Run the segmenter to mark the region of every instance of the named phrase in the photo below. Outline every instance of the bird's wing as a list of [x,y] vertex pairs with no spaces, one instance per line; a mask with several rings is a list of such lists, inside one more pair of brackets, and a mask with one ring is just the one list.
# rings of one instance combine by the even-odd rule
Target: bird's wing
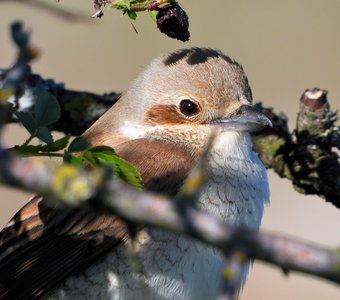
[[40,197],[35,197],[23,208],[13,218],[0,234],[0,299],[35,299],[47,292],[68,276],[88,266],[94,260],[127,237],[127,230],[124,223],[120,219],[105,215],[97,215],[91,211],[81,210],[60,210],[46,206]]
[[[19,211],[0,233],[0,299],[34,299],[38,298],[55,287],[69,276],[83,270],[107,251],[113,248],[128,238],[128,232],[124,222],[111,215],[98,214],[82,209],[69,209],[65,210],[47,206],[38,195]],[[140,139],[141,140],[125,141],[116,146],[116,150],[122,157],[132,162],[141,173],[147,188],[172,194],[179,188],[184,177],[190,170],[194,161],[191,155],[176,147],[159,142]]]

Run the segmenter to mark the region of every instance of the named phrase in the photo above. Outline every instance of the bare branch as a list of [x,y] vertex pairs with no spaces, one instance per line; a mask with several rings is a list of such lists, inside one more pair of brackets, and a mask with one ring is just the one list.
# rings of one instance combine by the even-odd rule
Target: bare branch
[[[234,251],[241,253],[249,258],[254,258],[278,266],[285,271],[297,271],[324,278],[336,283],[340,284],[340,254],[339,250],[333,250],[293,238],[266,232],[259,233],[255,230],[233,226],[195,208],[191,202],[181,199],[173,200],[161,195],[139,190],[120,181],[106,177],[105,173],[99,170],[89,171],[73,169],[74,178],[70,177],[70,171],[63,172],[63,168],[75,168],[67,165],[58,165],[52,162],[48,165],[40,160],[15,157],[8,154],[4,149],[0,149],[0,182],[9,185],[30,190],[43,195],[50,199],[57,199],[63,203],[74,206],[79,205],[93,205],[94,209],[98,209],[110,212],[134,224],[141,224],[165,229],[188,235],[217,248],[221,249],[225,253],[230,253]],[[84,181],[89,189],[80,191],[73,187],[79,186],[79,181]],[[59,176],[57,181],[62,183],[64,175],[65,186],[61,189],[55,183],[55,176]]]

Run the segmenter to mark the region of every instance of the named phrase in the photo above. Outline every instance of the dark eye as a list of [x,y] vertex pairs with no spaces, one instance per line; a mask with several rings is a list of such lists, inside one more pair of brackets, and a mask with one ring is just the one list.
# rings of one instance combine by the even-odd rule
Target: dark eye
[[196,115],[199,111],[199,109],[196,103],[195,103],[190,100],[186,99],[181,101],[179,106],[181,113],[183,113],[185,115],[190,117],[191,116]]

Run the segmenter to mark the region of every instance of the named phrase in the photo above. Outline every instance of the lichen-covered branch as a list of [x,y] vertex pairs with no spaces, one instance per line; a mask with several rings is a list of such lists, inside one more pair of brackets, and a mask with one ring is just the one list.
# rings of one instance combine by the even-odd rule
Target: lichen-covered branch
[[[89,127],[109,108],[116,102],[120,94],[114,92],[101,95],[89,92],[69,90],[65,88],[64,84],[58,83],[50,79],[44,79],[34,73],[33,75],[29,69],[21,83],[22,92],[17,101],[17,108],[21,111],[30,112],[34,111],[35,97],[43,92],[47,92],[55,96],[59,103],[61,110],[61,118],[55,123],[49,126],[49,129],[64,132],[65,134],[80,135]],[[0,89],[4,81],[5,83],[8,72],[7,70],[0,70]],[[17,122],[17,119],[13,116],[9,116],[8,122]]]
[[318,88],[314,88],[304,92],[300,100],[300,109],[297,117],[296,128],[292,133],[289,132],[285,115],[276,115],[272,109],[265,108],[261,108],[273,121],[273,128],[254,135],[254,147],[267,168],[273,168],[276,173],[292,181],[294,188],[299,192],[305,194],[313,194],[321,196],[338,207],[340,207],[340,165],[339,156],[335,150],[340,148],[340,135],[337,112],[331,110],[327,97],[327,92]]
[[[340,253],[338,249],[333,250],[294,238],[272,233],[263,232],[259,233],[255,230],[233,226],[197,209],[192,202],[181,199],[173,200],[161,195],[137,189],[118,180],[113,179],[99,169],[93,171],[79,170],[69,165],[59,165],[52,162],[47,166],[45,162],[35,159],[22,158],[9,155],[4,149],[0,149],[0,183],[26,189],[40,194],[49,199],[54,199],[71,206],[82,205],[92,205],[94,209],[101,210],[115,214],[128,222],[161,228],[188,235],[219,249],[226,253],[237,253],[272,264],[281,268],[285,271],[297,271],[324,278],[336,283],[340,284]],[[65,184],[60,189],[60,182],[65,182]]]

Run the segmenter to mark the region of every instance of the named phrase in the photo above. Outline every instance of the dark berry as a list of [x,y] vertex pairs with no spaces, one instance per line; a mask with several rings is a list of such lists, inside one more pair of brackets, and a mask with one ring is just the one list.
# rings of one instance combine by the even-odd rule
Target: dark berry
[[190,34],[188,29],[189,27],[189,22],[188,17],[185,11],[177,4],[169,4],[157,9],[158,10],[157,19],[157,26],[161,32],[172,38],[174,38],[185,42],[189,40]]

